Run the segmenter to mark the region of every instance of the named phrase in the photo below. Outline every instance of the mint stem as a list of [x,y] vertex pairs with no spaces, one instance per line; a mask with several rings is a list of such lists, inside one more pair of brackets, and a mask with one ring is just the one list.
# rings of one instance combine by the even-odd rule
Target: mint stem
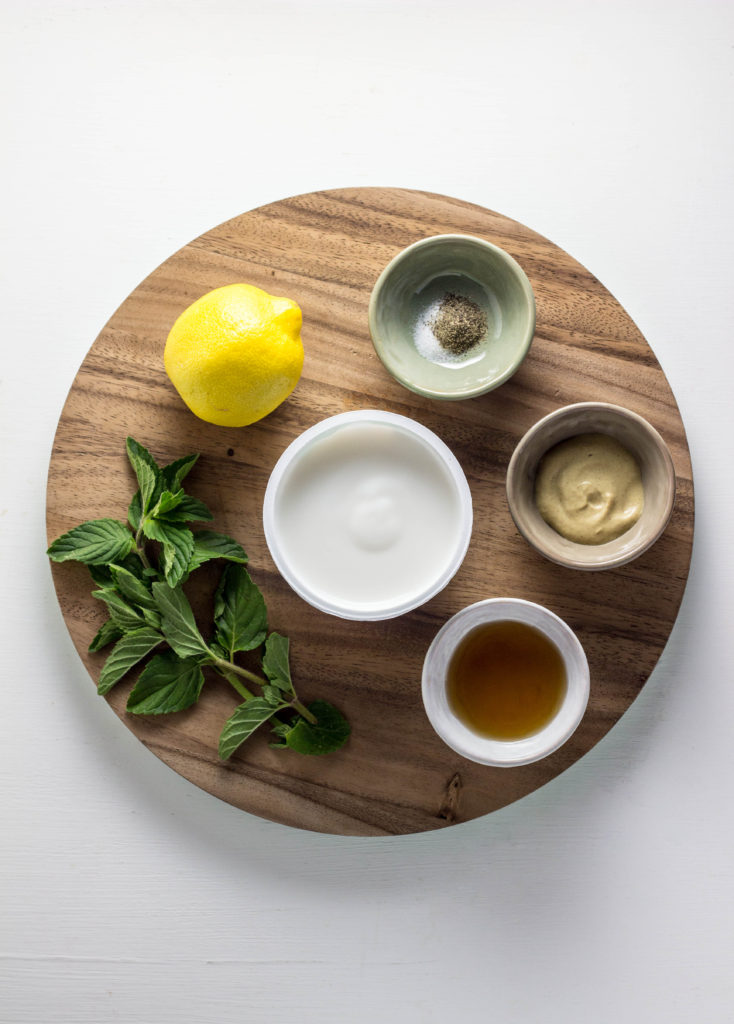
[[311,724],[317,724],[318,719],[299,699],[295,698],[291,702],[291,706],[305,719]]
[[229,663],[219,660],[217,666],[223,676],[237,692],[241,696],[246,700],[253,698],[255,695],[237,679],[235,675],[229,671]]
[[142,530],[142,522],[136,533],[134,539],[135,541],[136,551],[145,569],[150,569],[151,566],[145,551],[145,542]]
[[[251,672],[231,662],[213,655],[214,663],[220,670],[224,671],[232,672],[241,677],[261,687],[267,685],[266,680]],[[248,696],[254,696],[250,692]]]
[[[243,685],[232,674],[239,676],[261,687],[267,685],[267,681],[261,677],[227,660],[213,656],[214,663],[223,675],[239,694],[247,700],[255,695]],[[318,720],[313,714],[295,695],[289,705],[311,724],[316,724]]]

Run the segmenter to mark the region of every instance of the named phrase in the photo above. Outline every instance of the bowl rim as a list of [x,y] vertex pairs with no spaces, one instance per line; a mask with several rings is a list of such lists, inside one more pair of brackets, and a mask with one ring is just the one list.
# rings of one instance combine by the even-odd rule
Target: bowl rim
[[[568,404],[546,414],[526,431],[515,446],[506,471],[506,497],[510,514],[517,529],[531,547],[549,560],[563,567],[587,571],[601,571],[622,566],[639,557],[659,539],[670,521],[676,494],[676,476],[672,456],[666,443],[655,427],[639,413],[618,404],[598,401],[587,401]],[[530,442],[552,423],[562,420],[579,411],[604,411],[634,424],[651,442],[664,468],[667,484],[665,503],[655,529],[641,536],[636,544],[624,550],[616,551],[616,539],[601,545],[585,545],[566,540],[572,550],[590,557],[575,557],[570,553],[566,556],[549,549],[528,531],[524,517],[519,514],[515,499],[518,466]],[[537,462],[556,443],[564,439],[560,438],[544,448]],[[611,545],[608,558],[599,558],[599,554]],[[587,432],[582,429],[567,437]],[[591,560],[591,553],[597,554],[596,561]]]
[[[302,432],[286,447],[270,473],[263,501],[263,525],[267,547],[280,575],[301,598],[320,611],[351,621],[382,621],[400,616],[424,604],[443,590],[461,567],[469,547],[473,525],[473,502],[470,488],[461,464],[446,443],[436,434],[418,421],[406,416],[380,409],[361,409],[348,411],[324,418]],[[276,504],[279,490],[287,471],[294,461],[317,438],[347,425],[370,422],[395,426],[420,441],[437,456],[449,473],[459,504],[461,519],[452,556],[430,586],[397,604],[375,603],[369,608],[347,603],[342,604],[326,599],[301,580],[292,570],[279,543],[275,523]]]
[[[421,690],[425,712],[434,730],[453,751],[477,763],[498,767],[513,767],[532,763],[550,755],[566,742],[578,727],[586,711],[590,694],[590,671],[587,657],[582,644],[567,622],[543,605],[521,598],[495,597],[476,602],[463,608],[445,622],[435,636],[425,655],[421,681]],[[527,737],[517,740],[498,740],[484,737],[470,729],[451,710],[446,693],[446,670],[459,643],[476,628],[488,622],[509,621],[522,622],[539,630],[557,647],[563,659],[567,677],[567,690],[560,709],[546,726]]]
[[[537,313],[534,291],[527,275],[516,259],[504,249],[486,239],[471,234],[453,233],[444,233],[424,237],[410,244],[394,255],[379,274],[371,290],[368,308],[368,325],[373,346],[380,361],[393,378],[410,391],[428,398],[447,401],[469,399],[486,393],[498,387],[512,377],[524,360],[531,346],[535,333]],[[409,259],[415,251],[431,245],[438,246],[449,242],[459,242],[471,247],[483,248],[498,256],[520,285],[525,298],[528,315],[525,334],[513,361],[499,376],[460,393],[423,386],[408,380],[392,364],[385,350],[385,342],[377,326],[377,310],[381,294],[388,279],[402,263]]]

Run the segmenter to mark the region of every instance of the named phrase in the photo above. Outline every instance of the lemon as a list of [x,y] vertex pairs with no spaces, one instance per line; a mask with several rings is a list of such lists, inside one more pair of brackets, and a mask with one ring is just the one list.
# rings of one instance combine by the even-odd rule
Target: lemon
[[168,335],[164,355],[165,369],[176,390],[192,412],[206,422],[229,427],[247,426],[268,415],[288,397],[298,383],[303,367],[303,348],[300,335],[302,316],[299,306],[288,298],[274,296],[250,284],[237,283],[215,289],[205,294],[181,313]]

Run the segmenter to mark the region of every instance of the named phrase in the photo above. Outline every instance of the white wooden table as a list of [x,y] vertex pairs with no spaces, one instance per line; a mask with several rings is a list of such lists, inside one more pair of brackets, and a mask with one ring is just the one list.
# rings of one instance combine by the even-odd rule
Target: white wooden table
[[[734,453],[731,232],[734,228],[734,6],[720,2],[570,2],[333,2],[5,0],[2,38],[5,225],[2,250],[3,331],[0,382],[0,555],[3,671],[0,1022],[49,1024],[291,1022],[442,1024],[446,1021],[713,1024],[733,1020],[734,693],[732,664]],[[147,752],[94,693],[60,618],[44,552],[44,485],[54,428],[73,375],[103,323],[139,280],[180,245],[228,217],[283,196],[336,186],[385,184],[432,190],[478,203],[529,224],[589,267],[635,319],[668,374],[687,427],[696,483],[697,530],[691,574],[681,613],[662,659],[638,701],[599,746],[555,782],[500,813],[444,832],[391,839],[342,839],[290,830],[246,815],[192,787]]]

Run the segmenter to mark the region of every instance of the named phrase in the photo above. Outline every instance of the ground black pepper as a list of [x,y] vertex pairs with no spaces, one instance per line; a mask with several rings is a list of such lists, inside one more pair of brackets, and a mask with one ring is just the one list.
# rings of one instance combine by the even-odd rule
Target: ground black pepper
[[444,350],[456,355],[465,354],[481,340],[487,329],[487,317],[478,304],[464,296],[453,293],[446,293],[434,318],[429,324],[434,335]]

